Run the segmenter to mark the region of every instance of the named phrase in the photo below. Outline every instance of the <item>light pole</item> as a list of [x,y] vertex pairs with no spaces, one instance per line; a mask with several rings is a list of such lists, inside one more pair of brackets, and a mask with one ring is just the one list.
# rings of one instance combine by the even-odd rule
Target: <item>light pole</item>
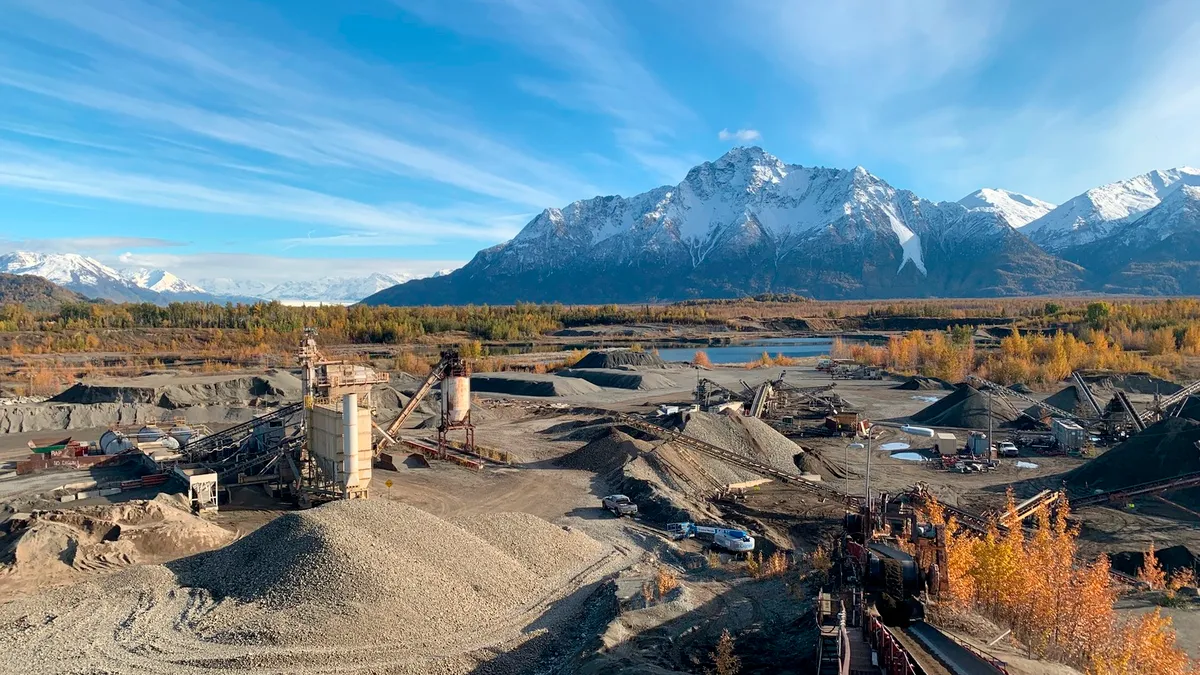
[[[868,519],[871,520],[872,506],[870,496],[870,474],[871,452],[871,428],[868,423],[865,430],[867,441],[865,445],[859,442],[848,444],[847,448],[865,449],[867,455],[866,459],[865,482],[865,502],[867,509]],[[870,533],[873,528],[873,521],[868,523],[865,538],[869,543],[870,537]]]

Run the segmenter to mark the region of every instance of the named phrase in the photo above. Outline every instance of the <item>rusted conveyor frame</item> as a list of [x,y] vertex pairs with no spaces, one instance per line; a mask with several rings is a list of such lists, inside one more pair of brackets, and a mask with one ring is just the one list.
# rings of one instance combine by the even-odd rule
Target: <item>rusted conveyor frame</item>
[[1078,371],[1074,371],[1072,375],[1077,391],[1081,393],[1084,399],[1095,412],[1097,417],[1103,417],[1103,411],[1099,403],[1096,399],[1093,393]]
[[[1192,394],[1200,392],[1200,379],[1183,388],[1179,391],[1162,399],[1158,405],[1158,409],[1164,411]],[[1140,415],[1139,419],[1144,422],[1149,421],[1156,411],[1154,410],[1147,410]]]

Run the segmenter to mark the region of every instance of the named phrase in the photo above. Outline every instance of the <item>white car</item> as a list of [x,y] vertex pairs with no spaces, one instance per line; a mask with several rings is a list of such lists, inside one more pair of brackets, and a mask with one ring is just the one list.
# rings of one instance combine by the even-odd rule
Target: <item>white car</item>
[[999,444],[998,451],[999,455],[1005,457],[1015,457],[1019,456],[1019,451],[1015,444],[1008,442],[1002,442]]

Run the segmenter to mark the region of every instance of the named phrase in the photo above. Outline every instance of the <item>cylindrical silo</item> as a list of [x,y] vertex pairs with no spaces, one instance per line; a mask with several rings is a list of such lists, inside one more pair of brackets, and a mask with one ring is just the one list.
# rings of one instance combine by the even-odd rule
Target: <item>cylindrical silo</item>
[[345,476],[345,484],[346,488],[357,487],[359,483],[358,410],[357,393],[348,393],[343,398],[343,468]]
[[470,377],[461,375],[451,375],[442,382],[442,399],[444,411],[449,422],[453,424],[465,422],[469,416],[471,402],[470,389]]
[[137,432],[136,436],[137,442],[151,442],[161,440],[166,434],[163,430],[156,426],[148,425],[143,427]]

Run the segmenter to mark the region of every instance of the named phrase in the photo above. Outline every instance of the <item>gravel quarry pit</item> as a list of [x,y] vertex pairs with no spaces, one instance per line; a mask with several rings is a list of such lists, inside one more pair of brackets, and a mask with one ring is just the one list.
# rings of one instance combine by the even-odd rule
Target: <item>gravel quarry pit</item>
[[0,653],[0,672],[144,672],[148,673],[297,672],[467,673],[496,654],[490,649],[535,637],[525,629],[556,600],[584,588],[584,581],[605,573],[612,549],[584,535],[527,515],[499,513],[455,523],[386,499],[335,502],[307,511],[286,514],[226,548],[161,565],[146,565],[19,600],[0,607],[0,634],[9,648]]

